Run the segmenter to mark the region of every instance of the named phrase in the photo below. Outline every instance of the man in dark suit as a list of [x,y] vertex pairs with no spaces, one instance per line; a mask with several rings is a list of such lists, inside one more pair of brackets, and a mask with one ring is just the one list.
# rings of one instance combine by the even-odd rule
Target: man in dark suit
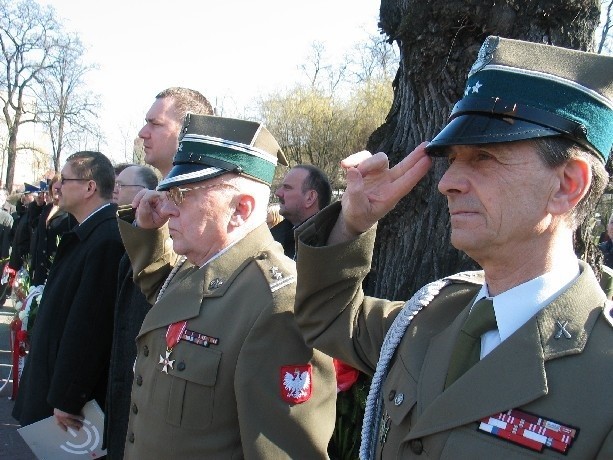
[[69,156],[61,172],[61,179],[53,185],[59,196],[59,208],[74,216],[79,225],[63,235],[51,267],[32,333],[31,348],[27,358],[13,414],[23,426],[54,415],[60,427],[80,429],[82,422],[81,410],[87,401],[95,399],[104,409],[113,323],[113,310],[116,293],[118,263],[124,252],[116,222],[116,206],[111,200],[115,177],[112,163],[102,153],[85,151]]
[[[327,207],[298,230],[298,277],[296,315],[308,343],[374,375],[366,408],[360,458],[392,459],[523,458],[613,458],[613,400],[610,396],[610,377],[613,373],[613,323],[611,308],[590,267],[577,259],[573,249],[573,231],[589,215],[609,180],[604,167],[613,143],[613,58],[533,43],[488,36],[469,75],[464,97],[453,109],[449,124],[428,144],[422,144],[391,169],[384,153],[359,152],[341,162],[347,170],[347,188],[340,205]],[[447,197],[451,221],[451,243],[483,266],[483,271],[455,275],[426,285],[406,304],[363,296],[360,283],[370,268],[376,224],[426,173],[434,156],[447,157],[450,166],[439,182],[439,190]]]
[[330,204],[331,198],[331,186],[327,176],[322,170],[315,166],[306,164],[293,167],[285,176],[282,183],[274,193],[279,200],[279,214],[285,218],[280,223],[271,228],[272,237],[282,245],[286,256],[295,259],[295,245],[294,232],[295,228],[316,214],[322,209]]

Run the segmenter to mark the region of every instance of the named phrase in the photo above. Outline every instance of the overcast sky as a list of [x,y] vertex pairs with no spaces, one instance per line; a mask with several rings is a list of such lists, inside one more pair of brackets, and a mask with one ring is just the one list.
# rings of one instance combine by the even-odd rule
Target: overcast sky
[[171,1],[167,0],[108,0],[100,2],[65,0],[40,0],[44,4],[52,4],[68,30],[77,32],[88,49],[86,59],[100,67],[87,78],[90,89],[102,96],[101,125],[109,144],[102,150],[117,161],[123,161],[125,132],[135,136],[156,93],[169,86],[186,86],[199,90],[215,105],[240,114],[255,96],[280,88],[291,87],[299,78],[298,66],[307,58],[313,41],[323,42],[330,56],[339,58],[354,44],[376,32],[380,0],[313,0],[302,2],[283,0],[226,0],[222,1],[194,0]]

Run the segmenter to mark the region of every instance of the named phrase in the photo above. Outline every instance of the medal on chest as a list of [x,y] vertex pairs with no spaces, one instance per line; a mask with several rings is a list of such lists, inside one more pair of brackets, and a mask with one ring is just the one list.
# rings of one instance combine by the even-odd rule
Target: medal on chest
[[187,325],[187,321],[183,321],[179,322],[169,325],[166,334],[166,340],[167,348],[164,356],[160,355],[159,364],[163,364],[161,372],[168,374],[168,368],[173,369],[175,360],[170,358],[174,347],[178,344],[185,330]]

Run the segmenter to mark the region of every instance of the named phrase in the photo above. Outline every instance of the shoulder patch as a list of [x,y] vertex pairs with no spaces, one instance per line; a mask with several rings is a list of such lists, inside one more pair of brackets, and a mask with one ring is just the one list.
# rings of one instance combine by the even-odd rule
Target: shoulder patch
[[287,266],[282,259],[276,258],[273,253],[263,252],[256,259],[257,263],[265,276],[270,281],[268,282],[272,293],[290,284],[296,283],[296,275],[295,270]]

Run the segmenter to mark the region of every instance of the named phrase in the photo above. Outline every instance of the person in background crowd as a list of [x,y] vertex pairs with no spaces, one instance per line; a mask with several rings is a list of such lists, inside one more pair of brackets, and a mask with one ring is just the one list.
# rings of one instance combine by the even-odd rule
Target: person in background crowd
[[[298,229],[296,317],[308,343],[373,375],[364,418],[360,459],[542,458],[613,459],[613,400],[610,396],[610,378],[613,373],[613,320],[608,302],[590,266],[576,258],[573,246],[574,229],[591,214],[609,179],[604,166],[613,145],[613,57],[488,36],[469,75],[463,99],[456,104],[446,127],[428,144],[424,143],[391,169],[384,153],[359,152],[340,163],[347,171],[347,187],[341,202],[325,209]],[[407,304],[364,296],[360,283],[370,268],[377,221],[417,184],[431,166],[431,156],[444,156],[450,164],[437,187],[448,199],[452,245],[477,261],[484,271],[463,273],[434,282],[419,290]]]
[[267,215],[267,219],[266,221],[269,228],[271,228],[279,224],[284,219],[279,212],[280,206],[277,202],[268,206]]
[[11,204],[7,201],[8,195],[8,191],[4,188],[0,188],[0,209],[10,214],[14,213],[16,210],[16,206]]
[[[166,458],[327,458],[326,448],[334,426],[335,381],[332,359],[306,346],[293,318],[294,288],[294,264],[282,254],[265,223],[271,183],[277,159],[286,161],[274,137],[259,123],[234,119],[188,114],[172,169],[154,191],[139,192],[133,204],[136,208],[136,227],[131,220],[120,222],[120,228],[137,282],[153,306],[146,316],[138,337],[130,418],[125,453],[125,459]],[[167,243],[172,236],[172,251]]]
[[59,208],[59,196],[54,186],[61,176],[57,173],[49,180],[48,190],[45,194],[45,203],[32,238],[31,251],[32,258],[31,263],[31,286],[37,286],[45,284],[50,268],[56,253],[59,242],[63,234],[74,228],[78,224],[73,215]]
[[[0,270],[4,273],[4,268],[8,261],[10,252],[11,240],[11,231],[13,224],[13,216],[5,209],[7,192],[5,189],[0,189],[0,203],[3,197],[5,202],[0,209],[0,256],[1,260],[0,265]],[[7,282],[0,285],[0,306],[4,305],[4,303],[10,292],[9,283]]]
[[94,399],[104,409],[113,326],[113,313],[116,297],[118,264],[124,252],[116,221],[116,205],[111,202],[115,178],[113,167],[109,159],[99,152],[83,151],[70,155],[62,169],[60,180],[54,184],[60,209],[73,215],[79,225],[63,235],[51,266],[31,336],[30,349],[23,372],[17,397],[12,414],[24,426],[53,415],[61,429],[80,429],[83,419],[81,412],[86,402]]
[[11,246],[12,248],[8,266],[15,271],[19,271],[28,262],[30,251],[30,243],[32,235],[33,224],[33,220],[36,219],[40,211],[36,201],[38,196],[39,188],[30,184],[24,184],[25,189],[16,208],[16,213],[13,215],[14,219],[11,238],[12,242]]
[[604,258],[604,264],[612,269],[613,267],[613,214],[612,214],[608,221],[606,232],[608,239],[602,242],[598,245],[599,249],[603,252]]
[[331,202],[331,186],[325,173],[314,165],[296,165],[286,174],[281,185],[277,189],[275,194],[279,200],[280,208],[279,212],[285,219],[270,230],[274,239],[283,245],[285,254],[295,260],[295,245],[294,232],[295,228],[316,214]]
[[[118,288],[114,314],[114,324],[106,404],[104,438],[108,460],[122,459],[123,455],[130,409],[130,396],[133,378],[133,367],[136,356],[135,340],[145,315],[151,306],[139,289],[134,286],[132,269],[128,255],[124,254],[119,264],[118,273]],[[136,194],[144,189],[154,190],[158,182],[155,172],[149,166],[129,165],[116,177],[112,200],[119,206],[131,205]]]
[[147,113],[145,118],[146,122],[137,135],[143,140],[145,155],[144,162],[160,171],[162,178],[166,176],[172,167],[173,156],[177,150],[179,133],[185,116],[188,112],[205,115],[213,115],[213,109],[207,98],[197,91],[188,88],[172,87],[164,90],[157,94],[155,101]]

